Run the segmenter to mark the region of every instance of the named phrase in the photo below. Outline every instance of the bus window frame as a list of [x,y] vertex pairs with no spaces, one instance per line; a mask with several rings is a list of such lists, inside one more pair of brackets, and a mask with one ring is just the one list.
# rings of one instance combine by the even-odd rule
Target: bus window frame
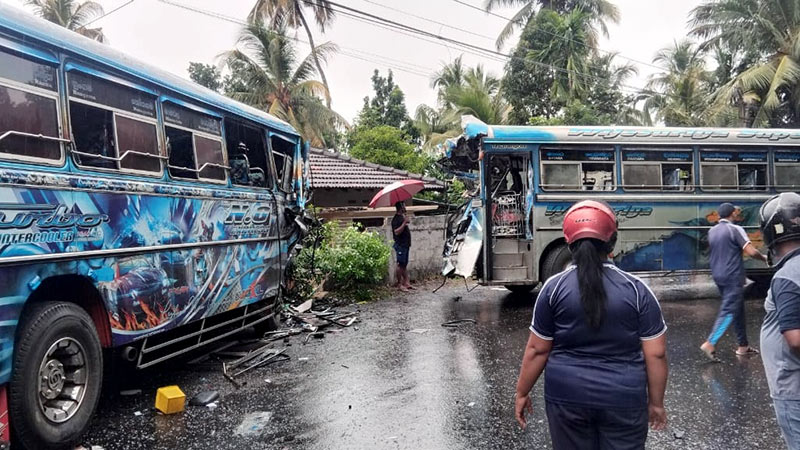
[[[284,135],[270,130],[268,134],[269,156],[273,170],[273,178],[277,189],[286,194],[290,194],[293,192],[294,178],[294,162],[297,151],[298,142]],[[288,155],[291,159],[293,164],[288,169],[290,171],[291,175],[289,182],[290,186],[286,189],[285,188],[283,180],[278,180],[277,171],[277,167],[275,163],[274,156],[275,151],[272,147],[272,137],[276,137],[292,145],[294,149],[294,154]]]
[[52,67],[56,74],[56,90],[52,91],[6,78],[0,77],[0,86],[47,98],[55,101],[56,110],[57,136],[47,136],[48,140],[59,142],[60,157],[56,159],[11,154],[0,152],[0,157],[3,161],[33,163],[56,167],[64,167],[66,160],[66,153],[63,145],[72,142],[64,137],[64,130],[62,108],[62,99],[60,94],[62,89],[58,65],[42,57],[33,49],[29,49],[24,46],[17,44],[17,48],[5,44],[14,42],[0,38],[0,51],[35,63]]
[[[699,179],[700,183],[699,187],[702,191],[713,192],[768,192],[772,186],[771,182],[770,157],[770,152],[768,147],[757,147],[745,150],[739,147],[729,149],[723,146],[713,148],[699,147],[697,151],[697,161],[699,168]],[[736,173],[735,182],[735,187],[726,186],[717,188],[712,186],[706,186],[704,182],[704,172],[703,167],[707,165],[710,166],[727,166],[731,165],[735,166]],[[732,161],[726,162],[718,161],[706,162],[702,161],[702,156],[705,151],[713,152],[714,151],[736,153],[747,151],[764,153],[767,156],[765,162],[752,162]],[[741,189],[739,183],[739,178],[738,173],[739,169],[739,165],[763,165],[765,169],[765,183],[761,189]]]
[[[224,136],[225,132],[224,125],[224,121],[222,116],[214,112],[184,101],[179,100],[166,96],[161,96],[158,102],[162,112],[162,132],[166,144],[166,126],[187,132],[192,133],[192,148],[195,164],[194,168],[171,166],[169,162],[170,155],[165,150],[167,161],[166,167],[167,178],[178,181],[197,182],[206,182],[221,185],[229,185],[230,175],[230,168],[227,156],[228,150],[226,145]],[[168,122],[163,116],[163,104],[167,102],[171,103],[176,107],[188,109],[198,113],[210,116],[219,121],[220,131],[220,135],[216,135],[181,125]],[[218,168],[222,169],[225,175],[224,179],[206,178],[200,177],[200,173],[208,163],[199,168],[197,166],[197,148],[195,136],[199,136],[209,140],[217,141],[221,144],[220,148],[223,162]],[[192,172],[197,174],[197,178],[189,178],[174,176],[169,169],[171,167]]]
[[796,153],[800,153],[800,148],[797,148],[797,151],[790,149],[793,147],[773,147],[770,152],[772,167],[772,188],[779,192],[796,192],[800,187],[800,182],[792,185],[778,185],[776,167],[798,167],[800,162],[777,162],[776,157],[778,153],[786,153],[791,152]]
[[[256,122],[245,119],[244,117],[231,114],[221,120],[223,127],[222,131],[225,144],[224,150],[226,155],[226,161],[228,165],[228,175],[231,187],[249,189],[259,189],[273,192],[275,188],[275,171],[270,142],[270,132],[269,128]],[[230,160],[227,145],[225,119],[229,119],[230,121],[239,122],[240,126],[251,128],[262,136],[264,144],[265,158],[267,169],[270,173],[264,173],[266,185],[264,186],[243,185],[234,183],[233,179],[230,175]],[[268,183],[272,180],[272,184]]]
[[[541,146],[537,149],[539,162],[539,179],[538,188],[546,192],[605,192],[607,193],[616,191],[619,187],[617,183],[617,167],[619,167],[619,160],[615,146],[611,145],[604,149],[597,148],[593,149],[585,149],[579,148],[585,145],[578,145],[576,146],[571,146],[553,147]],[[579,164],[578,180],[577,189],[559,188],[554,188],[542,183],[544,176],[544,165],[574,165]],[[584,163],[593,164],[609,164],[613,166],[611,173],[612,175],[612,184],[609,189],[597,190],[592,190],[584,189],[583,179],[581,177]],[[570,160],[548,161],[543,160],[542,155],[542,151],[549,150],[574,150],[584,152],[600,151],[613,153],[613,161],[582,161]]]
[[[69,118],[71,154],[78,155],[85,153],[77,150],[72,129],[72,121],[70,103],[74,101],[81,104],[111,112],[113,117],[115,148],[116,156],[110,158],[97,155],[92,156],[96,158],[113,160],[116,165],[116,169],[112,169],[82,164],[76,158],[72,158],[73,162],[79,169],[107,173],[135,175],[158,179],[163,179],[168,156],[165,155],[164,140],[159,125],[158,96],[151,91],[132,83],[124,82],[109,74],[106,78],[103,73],[98,71],[85,69],[81,66],[73,64],[67,64],[64,71],[65,81],[65,95],[67,100],[66,111]],[[68,87],[69,83],[68,78],[73,70],[80,72],[85,76],[95,77],[105,81],[143,92],[154,97],[155,116],[154,118],[95,102],[70,96]],[[153,154],[131,150],[127,150],[120,154],[117,123],[115,118],[119,116],[155,126],[158,154]],[[122,168],[122,160],[129,154],[146,154],[159,160],[160,171],[146,171],[127,168]]]
[[226,146],[223,137],[196,130],[191,128],[163,122],[164,134],[166,137],[166,127],[174,128],[183,131],[187,132],[192,134],[192,148],[195,164],[197,167],[197,154],[196,135],[206,139],[219,142],[221,145],[221,149],[223,156],[223,165],[217,168],[223,169],[225,173],[225,179],[204,178],[200,177],[200,173],[204,168],[193,167],[195,168],[172,166],[167,163],[167,168],[175,168],[195,173],[197,174],[197,178],[192,178],[178,177],[167,171],[169,178],[175,180],[195,182],[204,181],[216,184],[228,184],[229,172],[230,168],[227,164]]
[[[666,148],[662,147],[640,148],[633,148],[630,146],[620,146],[620,166],[622,183],[618,187],[630,192],[658,192],[681,193],[687,194],[695,192],[697,188],[695,174],[695,169],[697,156],[697,152],[692,148]],[[660,185],[654,185],[650,188],[629,186],[625,184],[625,167],[633,165],[659,165]],[[687,153],[691,154],[691,160],[686,162],[670,161],[624,161],[624,152],[627,150],[632,150],[644,152],[656,152],[671,151]],[[691,166],[691,175],[690,173],[691,184],[685,190],[677,189],[666,189],[677,186],[670,186],[664,185],[664,175],[663,171],[665,165],[678,165],[683,164]]]

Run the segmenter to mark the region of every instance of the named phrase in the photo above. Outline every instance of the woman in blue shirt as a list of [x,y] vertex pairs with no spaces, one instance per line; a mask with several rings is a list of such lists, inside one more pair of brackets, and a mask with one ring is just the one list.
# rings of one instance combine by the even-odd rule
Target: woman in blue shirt
[[540,290],[534,310],[530,336],[525,350],[516,391],[515,415],[522,427],[526,426],[526,413],[533,412],[529,393],[546,366],[544,387],[546,411],[554,449],[643,449],[646,441],[648,420],[653,429],[660,430],[667,426],[663,401],[667,378],[665,323],[657,300],[651,290],[639,279],[617,268],[608,258],[616,242],[617,223],[614,211],[605,202],[583,201],[571,207],[565,215],[563,229],[574,263],[564,271],[548,279]]

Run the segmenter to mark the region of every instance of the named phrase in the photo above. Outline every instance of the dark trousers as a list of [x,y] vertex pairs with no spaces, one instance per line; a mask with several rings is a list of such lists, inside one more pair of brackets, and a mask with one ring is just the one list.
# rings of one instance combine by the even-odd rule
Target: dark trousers
[[554,450],[639,450],[644,449],[648,431],[648,412],[646,408],[636,409],[604,409],[572,406],[551,402],[546,402],[546,410],[551,438]]
[[746,333],[746,324],[744,308],[744,287],[738,284],[728,284],[718,285],[722,299],[720,309],[708,340],[711,344],[716,345],[730,324],[733,323],[738,345],[741,346],[748,346],[748,341]]

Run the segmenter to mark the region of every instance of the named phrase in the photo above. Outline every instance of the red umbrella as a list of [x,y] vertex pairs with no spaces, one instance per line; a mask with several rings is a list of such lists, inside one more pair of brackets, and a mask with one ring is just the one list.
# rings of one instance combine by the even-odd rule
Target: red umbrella
[[398,202],[404,201],[412,197],[417,193],[424,189],[424,182],[417,180],[411,180],[407,179],[398,181],[390,184],[385,187],[375,195],[368,205],[372,208],[391,206]]

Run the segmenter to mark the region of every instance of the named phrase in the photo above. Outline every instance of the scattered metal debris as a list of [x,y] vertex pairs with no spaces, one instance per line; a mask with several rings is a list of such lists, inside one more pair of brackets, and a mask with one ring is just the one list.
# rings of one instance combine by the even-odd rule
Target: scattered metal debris
[[123,396],[134,396],[139,395],[143,392],[142,391],[141,389],[131,389],[127,390],[124,390],[120,391],[120,395]]
[[468,323],[477,324],[477,321],[473,319],[455,319],[457,320],[452,320],[441,324],[441,326],[451,328],[456,328],[460,326],[465,323]]
[[[244,373],[253,369],[278,360],[284,360],[289,359],[288,355],[284,355],[286,348],[280,350],[272,349],[269,343],[260,348],[253,350],[246,355],[236,360],[229,362],[223,362],[223,374],[230,380],[234,379]],[[282,358],[278,359],[279,355]]]

